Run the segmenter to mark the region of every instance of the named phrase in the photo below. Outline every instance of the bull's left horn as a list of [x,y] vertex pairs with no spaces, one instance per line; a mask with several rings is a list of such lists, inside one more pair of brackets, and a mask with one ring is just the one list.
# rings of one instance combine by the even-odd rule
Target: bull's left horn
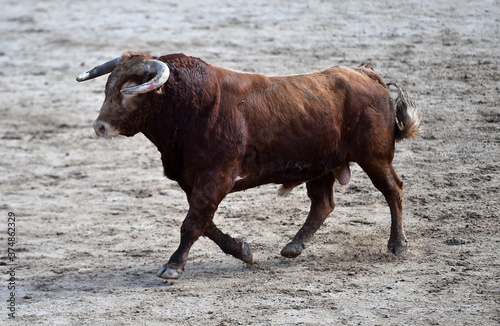
[[79,75],[76,79],[79,83],[80,82],[92,79],[109,73],[113,71],[117,65],[117,63],[120,58],[120,57],[114,59],[104,63],[85,72]]
[[170,70],[168,66],[164,62],[157,60],[149,59],[144,63],[146,71],[156,73],[155,77],[147,82],[140,85],[128,87],[121,90],[121,92],[126,94],[133,95],[145,93],[155,90],[163,85],[168,79],[170,74]]

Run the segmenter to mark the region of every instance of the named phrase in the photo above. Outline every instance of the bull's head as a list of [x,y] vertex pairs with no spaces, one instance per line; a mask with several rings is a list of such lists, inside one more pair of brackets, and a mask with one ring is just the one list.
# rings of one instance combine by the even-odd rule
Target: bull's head
[[170,73],[168,66],[162,61],[151,59],[142,54],[127,52],[121,57],[114,59],[96,67],[78,76],[76,80],[80,82],[91,79],[110,73],[106,86],[105,93],[105,100],[100,110],[100,114],[94,123],[94,130],[99,137],[110,138],[119,135],[132,136],[141,131],[147,115],[143,112],[148,108],[148,93],[154,91],[159,88],[168,80]]

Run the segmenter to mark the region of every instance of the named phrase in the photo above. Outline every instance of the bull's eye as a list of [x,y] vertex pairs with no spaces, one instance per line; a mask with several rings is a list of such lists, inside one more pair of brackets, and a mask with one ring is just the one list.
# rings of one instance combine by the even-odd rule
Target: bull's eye
[[116,110],[116,114],[117,116],[121,116],[125,115],[125,111],[126,113],[125,109],[121,108],[119,108]]

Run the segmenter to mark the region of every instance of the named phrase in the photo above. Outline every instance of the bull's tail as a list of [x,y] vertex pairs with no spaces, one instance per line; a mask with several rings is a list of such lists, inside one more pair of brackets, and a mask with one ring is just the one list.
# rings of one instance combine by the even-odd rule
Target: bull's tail
[[394,83],[388,83],[387,86],[393,86],[397,89],[398,95],[394,102],[396,109],[396,120],[395,137],[396,141],[404,139],[416,137],[418,134],[423,117],[421,112],[416,105],[414,100],[405,92],[404,92],[400,86]]

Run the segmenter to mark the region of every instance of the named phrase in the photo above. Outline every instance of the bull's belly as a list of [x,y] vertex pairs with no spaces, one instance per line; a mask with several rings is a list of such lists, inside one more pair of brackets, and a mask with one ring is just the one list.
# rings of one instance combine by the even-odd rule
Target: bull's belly
[[272,183],[277,184],[282,184],[285,189],[290,189],[300,184],[320,177],[325,174],[333,172],[337,180],[342,184],[347,184],[350,178],[349,162],[329,162],[325,161],[316,163],[288,162],[285,164],[270,164],[265,167],[242,168],[240,172],[234,181],[234,185],[231,192],[240,191],[266,184]]

